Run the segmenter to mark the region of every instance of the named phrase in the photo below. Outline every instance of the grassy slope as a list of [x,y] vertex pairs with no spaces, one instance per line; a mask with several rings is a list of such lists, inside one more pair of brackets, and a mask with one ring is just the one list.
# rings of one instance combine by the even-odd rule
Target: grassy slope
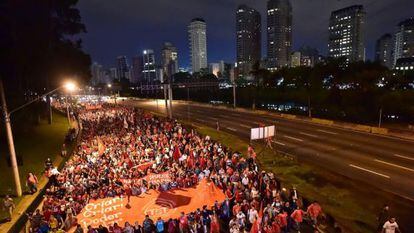
[[[55,112],[53,116],[53,124],[49,125],[46,120],[42,120],[39,125],[26,129],[17,123],[13,126],[14,132],[14,139],[17,156],[23,156],[23,166],[19,166],[19,170],[23,192],[27,191],[25,184],[26,176],[28,172],[33,172],[37,175],[39,179],[43,176],[44,162],[48,156],[53,159],[59,158],[61,147],[68,129],[67,118],[59,113]],[[11,167],[8,166],[6,157],[9,154],[7,142],[4,131],[0,131],[2,132],[0,144],[0,195],[14,194],[14,181]],[[1,207],[0,212],[0,219],[4,218],[6,215]],[[19,202],[20,198],[15,199],[15,203]]]
[[[282,181],[285,187],[296,186],[303,196],[309,200],[318,200],[323,207],[324,211],[335,218],[341,225],[346,227],[346,232],[374,232],[376,225],[376,215],[384,203],[389,203],[392,213],[400,217],[409,217],[414,208],[413,204],[389,194],[376,189],[367,185],[352,181],[347,178],[319,168],[318,167],[305,164],[300,164],[292,159],[283,157],[277,154],[273,150],[265,149],[260,145],[255,145],[256,151],[260,153],[258,157],[262,168],[267,171],[273,171]],[[246,152],[248,141],[245,141],[233,135],[223,132],[218,132],[214,129],[203,126],[195,125],[195,128],[202,134],[211,136],[214,139],[230,147],[235,151]]]

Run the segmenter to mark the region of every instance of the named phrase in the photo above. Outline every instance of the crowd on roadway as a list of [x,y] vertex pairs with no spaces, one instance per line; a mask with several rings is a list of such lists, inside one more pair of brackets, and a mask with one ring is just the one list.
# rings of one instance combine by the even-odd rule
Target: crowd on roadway
[[[217,232],[223,231],[235,233],[240,232],[299,232],[303,221],[308,221],[316,230],[322,210],[318,202],[313,202],[305,208],[296,189],[287,190],[281,187],[274,174],[260,171],[256,162],[256,153],[250,145],[245,156],[238,152],[233,152],[219,143],[185,128],[176,121],[157,117],[134,108],[105,106],[100,109],[90,110],[78,110],[77,115],[83,127],[80,144],[74,154],[66,163],[61,172],[52,166],[47,167],[46,173],[52,184],[46,191],[42,207],[30,216],[31,232],[65,232],[72,228],[77,232],[99,233],[104,232],[124,233],[143,232]],[[143,222],[115,224],[109,226],[87,227],[78,224],[76,217],[90,200],[108,197],[144,195],[150,189],[164,190],[194,186],[203,178],[216,185],[226,195],[223,203],[216,202],[214,206],[202,206],[190,213],[182,213],[178,219],[152,219],[148,215]],[[140,179],[150,173],[162,173],[168,171],[171,176],[171,182],[153,183]],[[142,164],[150,164],[143,168]]]

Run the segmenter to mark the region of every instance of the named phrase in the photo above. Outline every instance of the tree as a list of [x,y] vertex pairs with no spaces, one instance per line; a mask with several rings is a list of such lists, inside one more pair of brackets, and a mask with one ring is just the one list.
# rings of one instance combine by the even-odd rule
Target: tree
[[81,50],[81,40],[76,38],[75,36],[86,31],[85,27],[81,22],[81,18],[79,12],[75,7],[77,0],[47,0],[43,1],[21,0],[17,1],[13,0],[5,0],[0,3],[0,27],[2,28],[0,36],[0,74],[4,79],[8,90],[14,90],[12,91],[22,97],[24,93],[41,93],[48,89],[50,90],[60,84],[67,74],[72,76],[76,75],[80,81],[87,81],[90,77],[89,64],[90,66],[90,57]]

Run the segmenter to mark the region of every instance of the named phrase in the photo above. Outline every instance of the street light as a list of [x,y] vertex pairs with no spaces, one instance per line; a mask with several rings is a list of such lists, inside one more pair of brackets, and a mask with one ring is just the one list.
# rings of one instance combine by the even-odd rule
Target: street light
[[11,162],[13,173],[16,189],[16,193],[18,197],[22,196],[22,191],[19,173],[14,143],[11,125],[10,120],[11,114],[20,110],[44,97],[49,95],[65,87],[69,91],[73,91],[76,89],[76,85],[72,82],[67,82],[63,85],[43,95],[38,97],[33,100],[26,103],[8,112],[3,83],[3,81],[0,77],[0,95],[5,123],[6,130]]
[[75,83],[71,81],[67,81],[64,85],[65,89],[70,92],[71,92],[75,91],[77,87]]

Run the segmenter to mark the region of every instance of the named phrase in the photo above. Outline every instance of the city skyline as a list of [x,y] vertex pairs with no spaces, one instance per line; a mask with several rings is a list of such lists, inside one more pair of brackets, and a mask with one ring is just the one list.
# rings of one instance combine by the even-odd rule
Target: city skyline
[[[228,1],[222,2],[200,1],[194,2],[183,0],[175,1],[176,4],[170,3],[164,4],[156,0],[149,2],[143,2],[121,1],[114,6],[112,1],[83,1],[79,3],[82,18],[86,25],[89,34],[81,35],[85,50],[91,54],[93,60],[107,67],[113,66],[113,59],[121,54],[131,57],[139,53],[146,48],[153,48],[158,55],[164,42],[169,41],[175,44],[181,55],[179,61],[180,67],[189,67],[190,65],[187,30],[188,22],[195,17],[203,17],[209,26],[207,30],[208,40],[208,63],[223,60],[230,62],[236,61],[236,45],[234,36],[236,32],[234,18],[238,4],[246,4],[250,7],[257,9],[262,15],[266,15],[266,1]],[[399,22],[411,16],[410,9],[414,8],[414,2],[406,0],[392,1],[362,1],[348,0],[327,2],[320,0],[310,2],[299,0],[292,1],[293,13],[293,52],[304,45],[317,48],[322,54],[326,54],[327,48],[329,18],[332,11],[355,4],[362,4],[367,12],[366,43],[367,58],[373,60],[375,53],[375,42],[382,35],[386,33],[394,33]],[[266,18],[262,17],[262,38],[266,38]],[[266,43],[262,40],[262,51],[266,51]],[[136,9],[143,9],[147,10],[136,15]],[[153,12],[158,12],[156,16],[148,17]],[[175,16],[174,11],[179,12],[179,16]],[[174,21],[169,21],[170,17],[174,17]],[[113,43],[120,46],[108,46]],[[309,9],[316,9],[310,12]],[[124,34],[129,36],[119,36]],[[142,24],[143,19],[146,23]]]

